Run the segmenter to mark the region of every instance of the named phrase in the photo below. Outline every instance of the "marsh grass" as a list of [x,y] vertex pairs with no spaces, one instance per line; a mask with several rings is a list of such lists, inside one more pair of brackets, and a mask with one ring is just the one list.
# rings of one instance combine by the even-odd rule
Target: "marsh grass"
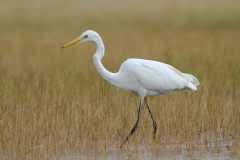
[[[12,159],[47,159],[54,158],[57,154],[89,152],[95,154],[106,151],[110,148],[118,147],[123,138],[127,135],[135,119],[138,100],[135,96],[111,86],[100,78],[91,62],[94,47],[88,44],[65,50],[59,48],[63,43],[80,34],[84,29],[92,27],[100,32],[106,44],[106,54],[103,61],[107,68],[112,71],[116,71],[125,59],[131,57],[137,57],[162,61],[173,65],[186,72],[193,73],[200,79],[201,85],[198,92],[177,92],[166,96],[150,98],[150,104],[158,124],[158,131],[156,140],[152,141],[152,132],[151,123],[146,109],[139,130],[129,142],[129,146],[142,144],[155,146],[161,144],[177,144],[188,143],[193,147],[198,144],[208,144],[208,142],[216,142],[220,139],[238,139],[240,135],[240,104],[240,77],[239,52],[240,32],[237,19],[239,13],[230,7],[225,7],[225,13],[229,15],[235,13],[233,18],[225,15],[222,21],[219,14],[224,5],[219,2],[219,7],[211,14],[211,8],[200,9],[196,6],[198,13],[204,13],[210,16],[209,20],[201,20],[201,14],[197,14],[193,21],[181,19],[191,16],[193,9],[188,10],[187,6],[172,13],[173,9],[169,8],[160,13],[169,13],[170,20],[164,21],[157,11],[158,7],[149,13],[147,9],[142,11],[137,11],[136,16],[130,11],[131,6],[122,9],[131,16],[125,19],[126,15],[118,14],[117,10],[112,9],[103,12],[103,16],[97,15],[93,9],[91,13],[86,11],[88,7],[76,6],[79,2],[75,1],[70,5],[60,9],[56,7],[54,2],[42,2],[38,4],[29,1],[28,7],[21,4],[4,3],[1,17],[3,21],[0,42],[0,141],[0,156]],[[57,4],[64,7],[65,3],[62,1]],[[177,17],[178,12],[184,14]],[[159,14],[161,20],[156,20],[158,16]],[[176,8],[174,4],[167,4]],[[108,12],[114,14],[109,16]],[[106,15],[106,20],[102,17]],[[239,153],[237,148],[235,153]]]

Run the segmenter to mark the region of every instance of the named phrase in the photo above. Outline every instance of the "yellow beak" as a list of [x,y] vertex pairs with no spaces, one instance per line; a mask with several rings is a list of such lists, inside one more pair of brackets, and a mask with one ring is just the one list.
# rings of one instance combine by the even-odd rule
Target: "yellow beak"
[[79,38],[81,37],[78,37],[69,42],[65,43],[62,47],[62,48],[66,48],[74,45],[78,43],[78,41],[79,43],[81,39]]

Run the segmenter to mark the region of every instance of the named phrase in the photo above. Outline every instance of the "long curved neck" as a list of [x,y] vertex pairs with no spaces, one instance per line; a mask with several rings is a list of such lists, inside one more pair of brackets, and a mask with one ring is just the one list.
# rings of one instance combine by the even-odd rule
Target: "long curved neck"
[[106,80],[113,84],[116,80],[116,74],[109,71],[105,68],[101,61],[104,56],[105,48],[102,40],[99,36],[94,42],[96,46],[96,51],[93,57],[93,62],[99,74]]

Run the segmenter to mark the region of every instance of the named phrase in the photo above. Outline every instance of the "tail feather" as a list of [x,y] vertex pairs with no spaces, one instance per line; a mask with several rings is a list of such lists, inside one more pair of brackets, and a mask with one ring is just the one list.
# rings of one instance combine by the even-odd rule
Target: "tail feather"
[[201,85],[200,84],[199,80],[194,76],[190,74],[186,73],[183,73],[183,75],[185,78],[189,83],[189,85],[188,85],[190,89],[195,90],[197,90],[197,86]]

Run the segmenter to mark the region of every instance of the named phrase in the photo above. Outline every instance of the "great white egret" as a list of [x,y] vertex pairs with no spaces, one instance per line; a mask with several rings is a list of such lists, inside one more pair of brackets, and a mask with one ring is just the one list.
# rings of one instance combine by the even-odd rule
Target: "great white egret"
[[94,42],[96,46],[96,51],[93,57],[93,62],[99,74],[107,81],[111,84],[118,87],[136,93],[140,98],[140,102],[138,108],[137,120],[136,121],[130,132],[123,142],[122,141],[121,147],[127,142],[129,138],[137,129],[142,109],[145,104],[147,108],[152,120],[153,130],[153,136],[155,137],[157,130],[157,124],[155,120],[148,104],[147,97],[150,96],[161,95],[172,91],[190,89],[188,90],[196,91],[199,84],[198,79],[194,76],[187,73],[183,73],[177,69],[170,65],[161,62],[149,60],[133,58],[128,59],[122,63],[118,72],[114,73],[107,70],[104,66],[101,61],[104,56],[105,49],[104,44],[102,39],[98,33],[92,30],[87,30],[79,36],[73,40],[63,45],[62,48],[65,48],[71,46],[80,42]]

